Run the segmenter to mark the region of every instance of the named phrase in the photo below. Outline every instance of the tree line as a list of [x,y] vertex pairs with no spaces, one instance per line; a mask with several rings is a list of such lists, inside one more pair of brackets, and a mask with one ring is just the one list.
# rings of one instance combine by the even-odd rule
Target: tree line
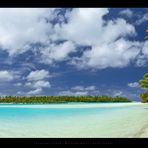
[[130,100],[125,97],[121,97],[117,96],[118,97],[104,96],[32,96],[28,97],[24,96],[18,97],[20,96],[6,96],[4,97],[0,97],[0,103],[24,103],[22,104],[27,103],[33,104],[44,103],[59,103],[76,102],[131,102],[131,100]]

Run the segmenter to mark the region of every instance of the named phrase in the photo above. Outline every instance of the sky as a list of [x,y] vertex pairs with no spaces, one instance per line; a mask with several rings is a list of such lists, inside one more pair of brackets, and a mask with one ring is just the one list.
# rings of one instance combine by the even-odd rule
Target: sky
[[54,96],[65,95],[73,95],[77,96],[84,95],[98,95],[123,96],[135,101],[139,100],[139,94],[144,92],[145,90],[140,87],[138,81],[143,78],[143,75],[148,72],[148,40],[144,39],[144,36],[148,35],[145,30],[148,28],[148,8],[0,8],[0,96],[19,96],[50,95]]

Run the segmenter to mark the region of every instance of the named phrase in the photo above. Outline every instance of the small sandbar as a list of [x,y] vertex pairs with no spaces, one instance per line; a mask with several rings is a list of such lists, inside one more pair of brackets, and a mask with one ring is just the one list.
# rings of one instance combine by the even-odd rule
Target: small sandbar
[[148,106],[148,104],[146,103],[134,102],[130,103],[132,102],[128,103],[71,103],[55,104],[0,104],[0,108],[96,108],[100,107],[98,108],[103,107],[121,107],[141,105],[141,106],[145,105]]

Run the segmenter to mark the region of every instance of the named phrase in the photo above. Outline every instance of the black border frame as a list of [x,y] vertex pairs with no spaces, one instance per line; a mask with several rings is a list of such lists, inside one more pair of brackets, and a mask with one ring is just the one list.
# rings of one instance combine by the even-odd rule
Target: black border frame
[[[38,7],[36,8],[44,7],[107,7],[112,8],[110,7],[119,8],[125,8],[138,7],[136,8],[144,7],[148,7],[148,0],[83,0],[85,1],[79,0],[31,0],[0,0],[0,7]],[[91,145],[139,145],[143,144],[148,145],[148,138],[0,138],[0,145],[18,145],[22,146],[29,145],[36,145],[34,146],[43,145]]]
[[0,3],[0,7],[146,7],[148,6],[147,3],[148,3],[147,0],[1,0]]
[[0,138],[0,145],[18,145],[22,146],[31,145],[37,146],[44,145],[78,145],[105,145],[109,146],[114,145],[123,145],[121,146],[128,145],[133,145],[140,146],[144,144],[144,145],[148,145],[148,138]]

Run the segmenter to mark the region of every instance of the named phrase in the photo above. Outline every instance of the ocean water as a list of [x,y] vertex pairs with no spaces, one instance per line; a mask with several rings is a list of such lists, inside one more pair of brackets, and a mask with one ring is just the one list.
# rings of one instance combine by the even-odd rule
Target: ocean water
[[144,131],[148,129],[148,104],[136,103],[71,103],[67,104],[60,104],[38,105],[34,105],[0,104],[0,137],[6,138],[9,137],[29,137],[27,138],[36,137],[34,138],[47,137],[51,138],[60,137],[58,138],[65,137],[71,137],[86,138],[84,137],[93,138],[93,137],[100,138],[106,138],[111,137],[116,138],[121,137],[125,138],[126,137],[132,138],[133,137],[140,137],[140,135],[144,133]]

